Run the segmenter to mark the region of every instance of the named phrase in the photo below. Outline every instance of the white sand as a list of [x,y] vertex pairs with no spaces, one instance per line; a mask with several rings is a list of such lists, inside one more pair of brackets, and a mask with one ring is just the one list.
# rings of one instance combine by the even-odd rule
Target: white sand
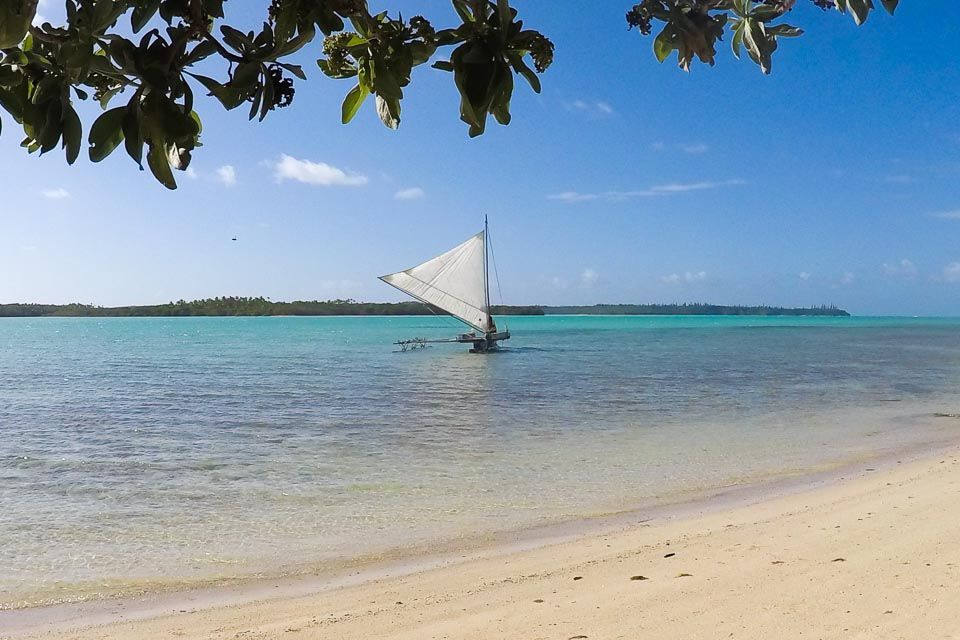
[[767,640],[806,638],[934,639],[960,637],[960,450],[953,448],[943,454],[873,472],[863,468],[841,481],[745,506],[696,513],[526,551],[499,554],[411,574],[294,597],[285,597],[184,612],[162,612],[143,619],[102,623],[102,617],[69,622],[71,629],[49,627],[35,637],[128,640],[137,638],[298,639],[410,639],[451,638],[554,640],[757,638]]

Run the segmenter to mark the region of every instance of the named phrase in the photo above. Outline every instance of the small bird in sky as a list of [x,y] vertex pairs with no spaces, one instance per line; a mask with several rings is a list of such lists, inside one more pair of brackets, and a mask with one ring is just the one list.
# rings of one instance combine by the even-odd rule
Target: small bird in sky
[[237,241],[237,239],[238,238],[234,237],[233,236],[232,241]]

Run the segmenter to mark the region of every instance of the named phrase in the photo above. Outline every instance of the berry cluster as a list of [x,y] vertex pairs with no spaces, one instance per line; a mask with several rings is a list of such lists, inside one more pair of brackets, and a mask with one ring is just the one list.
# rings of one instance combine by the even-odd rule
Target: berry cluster
[[292,102],[294,98],[295,92],[294,84],[292,79],[284,77],[282,69],[276,63],[268,67],[269,79],[273,85],[274,103],[271,108],[283,108],[289,106]]

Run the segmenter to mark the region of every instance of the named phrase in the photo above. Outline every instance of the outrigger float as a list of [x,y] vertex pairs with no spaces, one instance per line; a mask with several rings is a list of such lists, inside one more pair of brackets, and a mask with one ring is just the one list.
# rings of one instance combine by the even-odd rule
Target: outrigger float
[[446,339],[414,338],[395,342],[402,351],[421,349],[432,343],[462,343],[471,345],[470,353],[485,353],[498,350],[499,342],[509,339],[511,335],[508,327],[499,332],[490,310],[488,256],[489,234],[486,216],[483,230],[452,249],[424,263],[401,272],[383,276],[379,279],[429,306],[439,309],[470,327],[471,331]]

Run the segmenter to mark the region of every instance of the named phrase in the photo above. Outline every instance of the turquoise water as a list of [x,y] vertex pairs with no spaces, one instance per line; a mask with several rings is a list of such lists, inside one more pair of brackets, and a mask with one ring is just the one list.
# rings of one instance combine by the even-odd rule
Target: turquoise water
[[672,501],[702,490],[955,438],[960,434],[960,421],[930,418],[931,414],[960,412],[960,320],[859,318],[579,317],[510,317],[513,338],[502,353],[470,356],[462,345],[439,345],[419,352],[397,353],[390,342],[415,336],[446,337],[460,328],[445,318],[282,318],[0,319],[0,608],[250,575],[324,570],[350,558]]

